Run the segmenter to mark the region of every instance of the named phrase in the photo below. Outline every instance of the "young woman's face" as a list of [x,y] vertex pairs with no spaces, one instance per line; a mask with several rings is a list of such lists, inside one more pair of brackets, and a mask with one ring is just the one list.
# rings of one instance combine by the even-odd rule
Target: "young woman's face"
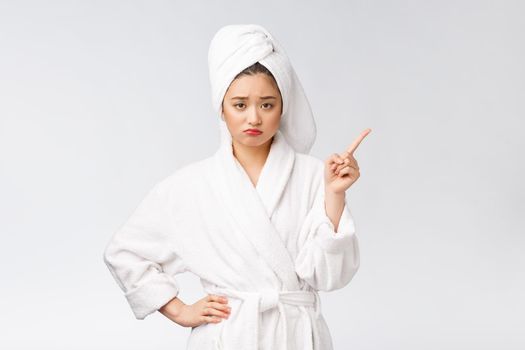
[[[244,75],[232,81],[225,95],[223,102],[223,117],[234,140],[246,146],[259,146],[264,144],[272,138],[279,128],[282,109],[282,99],[277,85],[271,77],[263,73],[258,73],[254,75]],[[261,131],[261,134],[247,133],[247,129],[256,129]]]

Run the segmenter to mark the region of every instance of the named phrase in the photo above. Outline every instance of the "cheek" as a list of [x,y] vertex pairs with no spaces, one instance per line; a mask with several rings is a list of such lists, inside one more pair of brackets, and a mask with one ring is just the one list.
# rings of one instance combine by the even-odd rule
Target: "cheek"
[[275,125],[273,126],[278,126],[280,122],[281,118],[281,113],[280,109],[276,109],[270,113],[269,116],[270,121],[271,119],[271,124]]
[[236,114],[236,113],[235,109],[230,106],[224,106],[223,108],[223,112],[225,116],[225,117],[231,119],[233,115],[234,117]]
[[243,122],[243,117],[239,110],[238,110],[233,107],[228,106],[223,108],[224,117],[225,119],[228,123],[233,125],[238,124]]

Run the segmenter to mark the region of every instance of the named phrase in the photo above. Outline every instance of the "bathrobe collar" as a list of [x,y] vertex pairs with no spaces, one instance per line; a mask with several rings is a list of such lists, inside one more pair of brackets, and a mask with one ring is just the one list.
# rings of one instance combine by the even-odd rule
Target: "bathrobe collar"
[[230,216],[261,256],[281,280],[286,290],[298,290],[300,285],[295,270],[293,260],[288,251],[284,242],[271,221],[271,217],[291,175],[295,158],[295,151],[287,142],[279,129],[275,135],[268,156],[262,169],[256,186],[253,185],[247,173],[234,156],[231,137],[225,123],[221,122],[221,145],[214,155],[214,170],[210,177],[214,183],[212,187],[217,193]]

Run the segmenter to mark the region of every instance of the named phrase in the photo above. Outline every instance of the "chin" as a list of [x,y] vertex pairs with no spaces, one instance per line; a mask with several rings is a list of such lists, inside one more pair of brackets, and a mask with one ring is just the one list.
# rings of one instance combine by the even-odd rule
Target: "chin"
[[255,140],[251,139],[252,140],[244,140],[246,141],[242,143],[246,146],[254,147],[258,147],[261,146],[267,142],[267,140],[262,140],[264,141],[259,140]]
[[264,133],[256,137],[251,136],[243,134],[242,133],[242,137],[237,138],[237,142],[238,142],[246,146],[253,147],[258,147],[263,145],[269,141],[272,137],[273,135],[269,137]]

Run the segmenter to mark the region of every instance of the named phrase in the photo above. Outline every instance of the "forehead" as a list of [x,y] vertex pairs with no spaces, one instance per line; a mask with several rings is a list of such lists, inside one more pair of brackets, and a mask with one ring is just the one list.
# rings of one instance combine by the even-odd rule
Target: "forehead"
[[278,96],[279,92],[278,88],[274,80],[269,76],[263,73],[259,73],[254,75],[244,75],[234,80],[230,85],[226,93],[227,96],[235,95],[248,96],[252,96],[273,95]]

